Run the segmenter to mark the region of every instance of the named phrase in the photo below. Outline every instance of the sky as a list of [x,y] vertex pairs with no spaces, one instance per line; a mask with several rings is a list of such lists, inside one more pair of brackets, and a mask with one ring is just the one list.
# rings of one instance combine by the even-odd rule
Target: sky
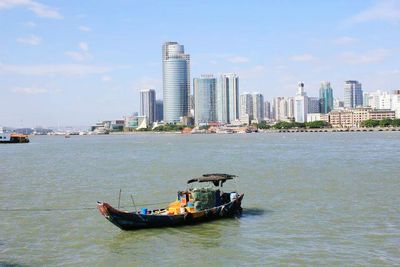
[[357,80],[362,83],[364,91],[391,90],[400,89],[400,0],[370,1],[366,0],[306,1],[273,0],[265,1],[162,1],[130,1],[126,0],[104,1],[88,0],[82,1],[0,0],[0,126],[19,127],[89,126],[100,120],[120,119],[139,110],[139,90],[150,88],[156,89],[157,98],[162,99],[162,71],[161,52],[162,44],[167,41],[176,41],[185,46],[185,52],[191,55],[191,78],[205,74],[238,73],[240,81],[240,92],[261,92],[266,100],[279,96],[295,96],[298,81],[304,82],[308,96],[318,96],[320,81],[331,81],[334,97],[343,98],[344,80]]

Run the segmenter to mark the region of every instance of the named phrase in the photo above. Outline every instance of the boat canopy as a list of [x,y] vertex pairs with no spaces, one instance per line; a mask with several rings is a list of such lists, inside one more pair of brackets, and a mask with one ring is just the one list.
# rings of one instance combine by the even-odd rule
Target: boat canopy
[[202,177],[190,179],[187,183],[200,182],[211,182],[216,186],[221,186],[227,181],[225,180],[230,180],[238,176],[234,175],[218,173],[214,173],[212,174],[203,174],[203,176]]

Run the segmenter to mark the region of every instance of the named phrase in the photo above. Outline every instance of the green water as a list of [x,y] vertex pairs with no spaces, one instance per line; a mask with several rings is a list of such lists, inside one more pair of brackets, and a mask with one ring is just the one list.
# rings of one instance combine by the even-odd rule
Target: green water
[[[126,136],[73,136],[68,139],[61,137],[32,137],[30,144],[0,145],[0,265],[43,266],[138,266],[244,266],[385,266],[400,265],[400,132],[379,132],[374,133],[306,133],[222,135],[151,135],[141,134]],[[104,219],[94,208],[98,199],[117,206],[119,189],[122,188],[121,205],[133,210],[129,194],[134,196],[137,205],[159,202],[174,200],[177,191],[186,187],[186,180],[208,172],[225,172],[240,175],[239,181],[230,185],[245,193],[243,204],[244,212],[242,218],[222,220],[196,226],[123,232]],[[56,211],[42,210],[47,209],[64,209]],[[22,208],[33,209],[28,211],[18,210]]]

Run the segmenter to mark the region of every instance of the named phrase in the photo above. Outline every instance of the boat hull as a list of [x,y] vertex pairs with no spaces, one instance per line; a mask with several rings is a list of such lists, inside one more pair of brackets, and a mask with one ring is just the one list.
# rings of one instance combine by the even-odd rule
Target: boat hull
[[123,230],[134,230],[148,228],[171,227],[194,224],[218,219],[232,217],[241,212],[241,202],[244,195],[242,194],[236,199],[230,202],[220,206],[198,212],[172,215],[160,215],[154,214],[144,215],[133,212],[127,212],[116,209],[107,203],[102,203],[100,202],[96,205],[100,212],[105,218],[118,227]]

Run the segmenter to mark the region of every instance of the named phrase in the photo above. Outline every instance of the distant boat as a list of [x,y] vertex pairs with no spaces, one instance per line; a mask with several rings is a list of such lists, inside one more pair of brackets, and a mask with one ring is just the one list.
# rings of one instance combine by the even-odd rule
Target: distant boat
[[191,224],[225,218],[234,216],[242,212],[241,204],[244,194],[239,194],[236,192],[223,192],[222,187],[223,183],[236,177],[235,175],[223,174],[205,174],[199,178],[190,179],[187,183],[199,182],[200,183],[209,182],[212,186],[193,188],[188,189],[184,191],[179,191],[177,200],[171,203],[165,208],[150,210],[143,208],[138,212],[131,212],[118,210],[107,203],[98,202],[97,207],[102,215],[113,224],[123,230],[133,230],[145,228],[168,227]]
[[22,134],[10,133],[4,133],[2,130],[0,133],[0,143],[29,143],[29,139],[27,135]]
[[66,133],[65,138],[70,138],[70,134],[67,134]]

